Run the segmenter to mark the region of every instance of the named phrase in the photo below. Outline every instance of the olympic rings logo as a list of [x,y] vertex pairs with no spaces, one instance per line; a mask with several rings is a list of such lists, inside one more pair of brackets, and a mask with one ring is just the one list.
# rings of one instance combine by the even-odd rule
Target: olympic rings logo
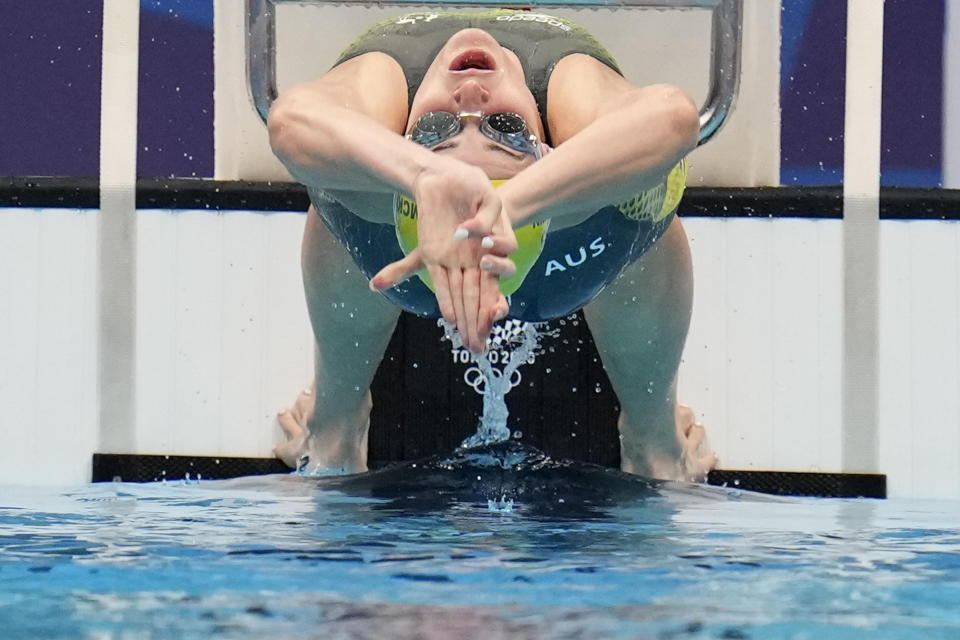
[[[479,394],[483,395],[486,389],[487,379],[479,367],[474,366],[467,369],[464,373],[464,380],[466,384],[472,388]],[[510,376],[509,385],[509,389],[503,389],[504,393],[514,388],[520,384],[522,377],[518,370],[514,370]],[[503,374],[499,369],[491,367],[491,370],[495,378],[502,378]]]

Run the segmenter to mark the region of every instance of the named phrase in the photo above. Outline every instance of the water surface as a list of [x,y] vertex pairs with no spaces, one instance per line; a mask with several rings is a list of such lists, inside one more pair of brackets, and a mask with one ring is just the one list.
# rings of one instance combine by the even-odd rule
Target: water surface
[[0,486],[0,636],[7,638],[643,638],[960,638],[960,504],[944,501],[784,499],[713,487],[654,483],[590,465],[563,465],[521,452],[521,457],[461,458],[342,478],[316,478],[288,475],[214,481],[92,485],[60,490]]

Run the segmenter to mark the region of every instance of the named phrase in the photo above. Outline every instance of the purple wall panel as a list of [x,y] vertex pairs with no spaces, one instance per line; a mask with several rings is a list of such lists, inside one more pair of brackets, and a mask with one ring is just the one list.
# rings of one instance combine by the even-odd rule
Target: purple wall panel
[[784,50],[788,55],[782,56],[781,81],[781,181],[786,186],[839,185],[843,180],[843,142],[845,98],[846,20],[847,0],[783,0]]
[[884,41],[881,152],[881,181],[884,186],[934,187],[942,185],[942,169],[943,147],[942,128],[943,108],[944,0],[885,0],[884,19]]
[[0,120],[0,176],[63,176],[94,177],[99,175],[99,147],[102,4],[99,0],[0,0],[0,84],[3,88],[2,97],[3,116]]
[[138,134],[138,177],[212,177],[214,164],[213,147],[213,101],[214,81],[212,0],[143,0],[141,4],[139,113]]

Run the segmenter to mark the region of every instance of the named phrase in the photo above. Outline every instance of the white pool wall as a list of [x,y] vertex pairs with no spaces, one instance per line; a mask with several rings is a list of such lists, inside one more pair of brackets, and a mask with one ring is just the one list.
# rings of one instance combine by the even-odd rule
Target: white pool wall
[[90,454],[98,447],[97,302],[97,211],[58,209],[45,210],[0,209],[0,484],[79,483],[90,479]]
[[303,292],[299,250],[305,214],[282,213],[173,211],[139,211],[136,409],[136,451],[267,457],[281,437],[275,414],[294,400],[298,391],[312,381],[313,345]]
[[133,418],[123,435],[130,448],[115,452],[102,436],[100,414],[105,405],[97,379],[101,360],[98,338],[98,211],[59,209],[0,209],[0,484],[72,485],[90,481],[93,452],[268,457],[281,436],[274,417],[312,377],[312,337],[308,324],[299,267],[299,246],[304,214],[151,210],[137,212],[135,374],[130,382]]

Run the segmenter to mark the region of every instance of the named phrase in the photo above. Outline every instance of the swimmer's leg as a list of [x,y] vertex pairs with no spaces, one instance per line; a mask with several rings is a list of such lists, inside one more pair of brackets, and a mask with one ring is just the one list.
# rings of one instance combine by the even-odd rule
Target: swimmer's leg
[[370,291],[367,280],[345,250],[335,239],[311,207],[306,220],[301,259],[307,304],[316,345],[314,387],[300,395],[293,409],[281,412],[279,420],[289,440],[275,448],[275,453],[289,466],[297,468],[304,465],[303,456],[309,456],[305,469],[309,471],[361,472],[367,469],[367,434],[372,403],[369,388],[395,327],[400,310],[381,295]]
[[700,454],[698,449],[703,440],[703,426],[695,422],[689,408],[676,404],[676,378],[692,312],[693,277],[688,241],[679,219],[675,219],[663,237],[583,310],[605,367],[621,405],[619,424],[621,443],[621,466],[624,471],[665,479],[701,479],[717,463],[712,453]]

